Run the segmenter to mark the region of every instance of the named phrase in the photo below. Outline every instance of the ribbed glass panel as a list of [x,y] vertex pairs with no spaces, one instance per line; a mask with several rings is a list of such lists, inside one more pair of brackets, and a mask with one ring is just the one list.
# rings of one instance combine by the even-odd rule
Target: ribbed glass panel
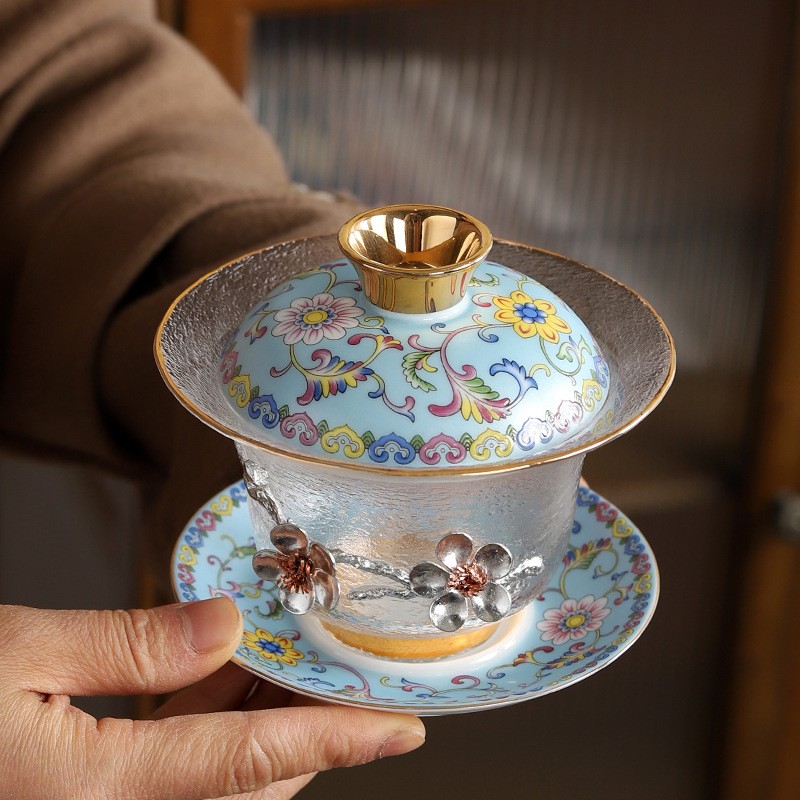
[[350,190],[369,204],[413,201],[445,204],[468,211],[486,222],[496,236],[531,243],[581,259],[627,282],[652,301],[675,334],[682,368],[745,373],[753,366],[772,244],[777,151],[791,35],[791,3],[785,0],[635,2],[611,0],[601,2],[496,0],[375,9],[262,19],[257,27],[249,93],[252,109],[277,139],[295,180],[317,188]]

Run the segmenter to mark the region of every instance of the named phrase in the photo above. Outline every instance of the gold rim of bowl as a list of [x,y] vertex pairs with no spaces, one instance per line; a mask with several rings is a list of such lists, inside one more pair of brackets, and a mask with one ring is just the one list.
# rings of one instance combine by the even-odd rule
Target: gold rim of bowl
[[[289,247],[310,241],[309,239],[298,239],[269,247],[256,249],[229,261],[198,279],[176,297],[160,322],[154,339],[154,354],[159,372],[170,390],[184,407],[208,426],[230,439],[286,458],[335,470],[356,471],[389,476],[425,478],[430,476],[443,477],[478,476],[511,472],[559,461],[595,450],[621,436],[635,427],[660,403],[673,381],[676,369],[676,356],[673,338],[663,320],[648,301],[631,288],[602,271],[555,252],[510,240],[494,239],[495,244],[508,245],[562,259],[591,272],[617,286],[642,303],[659,325],[667,340],[669,351],[669,363],[664,380],[643,408],[622,425],[574,446],[525,459],[521,458],[484,465],[420,468],[384,467],[333,460],[281,447],[274,443],[261,440],[231,428],[196,405],[182,390],[169,371],[162,346],[165,330],[177,306],[197,288],[227,269],[251,257],[277,247]],[[337,239],[336,235],[326,235],[315,239]]]

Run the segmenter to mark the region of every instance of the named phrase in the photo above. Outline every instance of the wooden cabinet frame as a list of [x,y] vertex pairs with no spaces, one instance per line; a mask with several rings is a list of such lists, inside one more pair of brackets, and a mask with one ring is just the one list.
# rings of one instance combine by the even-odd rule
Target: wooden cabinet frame
[[750,466],[748,493],[741,506],[749,529],[748,539],[736,547],[741,583],[736,588],[737,617],[733,677],[727,716],[727,749],[723,769],[723,797],[727,800],[793,800],[800,796],[800,632],[790,621],[800,619],[800,539],[791,540],[779,532],[771,507],[781,491],[800,493],[800,16],[796,6],[792,72],[787,93],[788,121],[784,152],[777,256],[767,304],[762,341],[762,372],[755,378],[752,462]]

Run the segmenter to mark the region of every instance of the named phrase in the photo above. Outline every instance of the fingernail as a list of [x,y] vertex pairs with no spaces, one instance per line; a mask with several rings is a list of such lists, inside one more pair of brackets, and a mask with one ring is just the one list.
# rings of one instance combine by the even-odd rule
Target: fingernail
[[207,653],[229,645],[240,629],[240,614],[235,604],[226,598],[213,598],[213,599],[190,603],[180,606],[179,610],[188,642],[197,653]]
[[401,755],[413,751],[422,745],[425,741],[425,737],[419,733],[407,730],[396,732],[382,743],[379,753],[379,758]]

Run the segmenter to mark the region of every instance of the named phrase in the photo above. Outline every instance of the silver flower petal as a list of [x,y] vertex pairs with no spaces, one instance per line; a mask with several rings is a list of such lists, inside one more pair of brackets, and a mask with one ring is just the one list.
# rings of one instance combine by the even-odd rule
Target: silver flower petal
[[468,605],[465,597],[455,590],[449,590],[433,601],[430,607],[430,618],[434,625],[439,629],[446,632],[453,632],[461,628],[468,616]]
[[512,556],[506,547],[501,544],[487,544],[480,548],[477,552],[474,558],[475,563],[486,571],[489,580],[497,580],[507,575],[511,568],[512,560]]
[[260,579],[276,583],[281,573],[281,568],[280,563],[274,551],[268,550],[261,550],[254,555],[252,561],[253,570]]
[[510,609],[512,601],[509,593],[505,587],[489,581],[482,591],[471,598],[473,609],[476,616],[484,622],[494,622],[505,616]]
[[331,576],[335,576],[335,559],[328,549],[316,542],[309,547],[308,552],[309,557],[315,568],[323,571],[327,573]]
[[437,564],[430,562],[423,562],[413,567],[409,574],[409,578],[411,586],[415,593],[424,597],[433,597],[439,595],[446,589],[449,578],[449,573]]
[[316,600],[321,606],[327,610],[332,610],[338,604],[339,598],[339,587],[338,580],[330,574],[320,569],[316,569],[313,575],[314,592]]
[[438,543],[436,549],[436,556],[441,562],[451,569],[464,565],[468,562],[472,553],[472,549],[473,545],[472,540],[469,536],[463,533],[454,533],[444,536]]
[[303,530],[299,527],[291,523],[280,523],[273,528],[270,533],[270,538],[273,545],[281,552],[287,555],[290,555],[298,550],[305,551],[308,546],[308,538]]
[[282,605],[292,614],[301,615],[307,613],[312,607],[314,600],[314,592],[299,592],[289,591],[283,588],[279,588],[279,598]]

